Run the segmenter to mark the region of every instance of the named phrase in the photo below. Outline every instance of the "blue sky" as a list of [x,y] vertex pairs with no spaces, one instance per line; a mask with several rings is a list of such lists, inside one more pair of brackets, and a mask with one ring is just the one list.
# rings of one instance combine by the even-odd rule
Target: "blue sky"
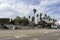
[[8,18],[15,18],[17,16],[23,17],[24,16],[28,17],[29,15],[33,16],[33,12],[32,9],[35,8],[37,9],[37,13],[36,14],[42,13],[43,15],[46,14],[52,17],[53,18],[58,19],[56,20],[60,20],[60,0],[0,0],[0,18],[5,18],[3,17]]

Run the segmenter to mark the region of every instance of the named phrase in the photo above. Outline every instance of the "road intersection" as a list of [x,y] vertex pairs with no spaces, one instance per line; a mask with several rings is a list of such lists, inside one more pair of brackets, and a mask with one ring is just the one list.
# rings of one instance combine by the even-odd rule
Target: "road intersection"
[[54,30],[56,29],[42,29],[38,30],[1,30],[0,33],[0,40],[60,40],[60,29],[58,30],[59,29]]

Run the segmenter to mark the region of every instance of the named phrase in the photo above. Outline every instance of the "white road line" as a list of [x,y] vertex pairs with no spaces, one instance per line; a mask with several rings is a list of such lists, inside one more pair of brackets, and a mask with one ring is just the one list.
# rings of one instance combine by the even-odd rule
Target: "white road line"
[[29,37],[31,35],[21,35],[17,36],[13,36],[16,38],[25,37]]
[[33,40],[40,40],[38,38],[34,38]]
[[57,33],[55,34],[54,35],[54,36],[58,36],[60,34]]
[[44,32],[45,34],[49,32]]
[[59,38],[58,40],[60,40]]

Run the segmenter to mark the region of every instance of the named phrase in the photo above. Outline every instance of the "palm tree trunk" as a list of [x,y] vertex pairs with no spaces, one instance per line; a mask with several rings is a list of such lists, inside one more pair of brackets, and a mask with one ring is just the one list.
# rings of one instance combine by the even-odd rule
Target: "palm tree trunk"
[[35,22],[35,12],[34,14],[34,24]]
[[37,18],[37,24],[38,22],[38,16]]

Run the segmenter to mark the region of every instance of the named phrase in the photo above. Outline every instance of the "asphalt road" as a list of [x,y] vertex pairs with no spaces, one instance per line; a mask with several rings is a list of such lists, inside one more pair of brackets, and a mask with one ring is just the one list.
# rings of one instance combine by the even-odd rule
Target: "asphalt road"
[[26,35],[26,34],[14,36],[6,36],[0,37],[0,40],[60,40],[60,31],[58,31],[52,32],[54,31],[50,32],[46,31],[46,32],[40,34],[34,35]]

